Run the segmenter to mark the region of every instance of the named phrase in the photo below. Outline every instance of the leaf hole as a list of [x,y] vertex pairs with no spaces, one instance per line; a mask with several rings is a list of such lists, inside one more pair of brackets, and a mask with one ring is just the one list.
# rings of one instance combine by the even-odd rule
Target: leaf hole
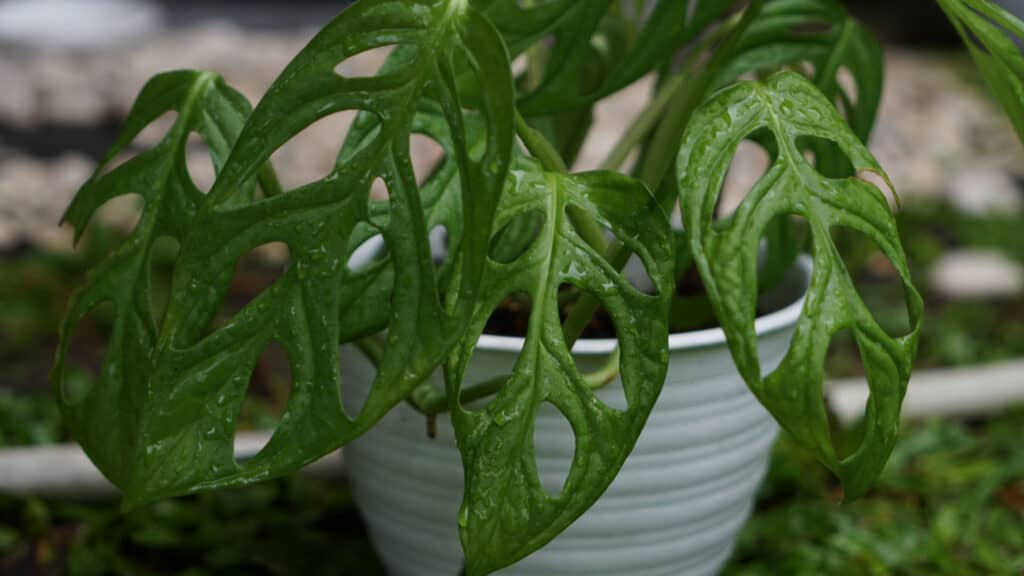
[[734,152],[729,167],[723,175],[715,213],[716,223],[723,223],[731,219],[748,195],[768,173],[779,148],[774,134],[766,130],[759,130],[740,142]]
[[[863,400],[850,396],[841,403],[832,398],[829,404],[828,417],[829,421],[830,439],[837,457],[841,461],[855,454],[862,444],[865,436],[866,413],[870,395],[865,395]],[[863,362],[854,330],[844,328],[832,335],[825,357],[826,379],[861,377],[864,373]]]
[[[476,347],[466,367],[462,382],[462,406],[464,410],[477,413],[494,408],[496,396],[505,385],[508,377],[513,373],[519,360],[519,356],[506,353],[496,353]],[[505,337],[524,338],[529,334],[532,306],[532,300],[529,294],[517,291],[511,292],[494,305],[483,327],[483,334]],[[488,388],[480,386],[485,383],[491,386],[490,394],[472,394],[471,390],[479,391]]]
[[810,248],[810,230],[806,219],[799,215],[783,214],[773,219],[765,228],[760,250],[758,266],[758,292],[759,296],[757,314],[761,316],[778,311],[788,306],[801,297],[803,285],[795,276],[801,273],[794,268],[799,256]]
[[[588,339],[617,339],[617,331],[610,313],[603,306],[599,305],[585,327],[581,338]],[[570,283],[562,283],[557,291],[560,316],[560,320],[564,323],[578,305],[585,294],[596,299],[596,294]]]
[[[274,430],[279,424],[286,411],[292,388],[292,375],[288,353],[280,343],[272,341],[264,349],[256,362],[245,397],[242,403],[236,426],[236,432],[253,432]],[[258,453],[269,439],[268,434],[261,437],[255,435],[246,454],[236,453],[236,459],[241,460],[250,458]]]
[[173,271],[180,249],[180,243],[172,236],[161,236],[154,241],[150,253],[150,281],[149,288],[153,317],[158,327],[162,325],[164,316],[170,299]]
[[279,342],[272,341],[263,350],[256,362],[236,422],[235,460],[241,463],[254,457],[264,448],[286,412],[292,388],[292,373],[287,352]]
[[311,124],[290,139],[275,151],[271,157],[271,161],[277,169],[278,177],[283,189],[292,190],[325,179],[334,173],[336,166],[336,160],[343,141],[360,110],[344,110],[326,116]]
[[[373,383],[377,376],[377,367],[367,354],[354,345],[348,344],[342,347],[340,354],[340,368],[341,380],[340,385],[342,406],[345,413],[352,420],[358,419],[370,395]],[[386,346],[384,337],[371,337],[370,339],[374,345]]]
[[120,242],[125,240],[135,232],[139,225],[146,207],[145,199],[141,194],[130,193],[112,198],[97,209],[96,214],[88,226],[92,228],[102,229],[104,234],[109,233]]
[[838,143],[830,139],[809,135],[801,135],[796,138],[795,143],[797,148],[803,155],[804,160],[823,176],[836,179],[848,178],[854,174],[854,169],[851,161]]
[[386,205],[390,198],[390,192],[387,183],[383,177],[377,177],[372,181],[370,188],[370,199],[371,203],[383,203]]
[[576,438],[572,427],[564,414],[553,403],[545,402],[538,409],[535,418],[533,444],[538,477],[542,488],[551,496],[556,497],[560,496],[570,475],[576,452]]
[[449,245],[450,239],[449,232],[446,226],[442,225],[438,225],[431,229],[428,235],[432,258],[436,266],[441,266],[448,260],[449,254]]
[[[635,253],[629,256],[626,264],[622,269],[622,275],[636,290],[649,295],[657,295],[657,288],[642,258]],[[620,246],[619,250],[631,248],[607,223],[598,221],[596,223],[608,245],[601,255],[605,260],[609,257],[611,250],[616,246]],[[579,227],[585,222],[592,219],[591,215],[577,205],[570,204],[566,205],[566,213],[580,234]]]
[[210,190],[216,179],[216,172],[209,147],[198,133],[192,131],[188,138],[185,150],[185,158],[186,166],[190,179],[199,191],[205,194]]
[[837,81],[839,86],[847,96],[847,99],[850,105],[856,106],[859,100],[859,87],[855,76],[848,66],[841,66],[837,71]]
[[847,328],[839,331],[832,336],[825,358],[826,379],[842,379],[864,376],[863,362],[861,358],[853,330]]
[[899,205],[896,193],[888,181],[878,173],[872,170],[860,170],[856,172],[856,177],[872,185],[882,193],[888,202],[890,207],[894,208]]
[[523,53],[512,60],[511,65],[511,70],[513,78],[517,79],[517,84],[519,84],[522,76],[527,73],[529,65],[529,54]]
[[60,387],[65,400],[70,405],[80,404],[90,395],[101,375],[107,360],[106,349],[112,335],[117,317],[117,310],[115,304],[109,300],[97,304],[74,325],[73,330],[68,336],[68,345],[60,376]]
[[376,234],[364,240],[355,247],[350,253],[347,263],[348,270],[353,273],[359,273],[365,271],[376,264],[384,260],[387,255],[387,244],[382,234]]
[[857,293],[881,328],[892,337],[900,337],[910,333],[911,327],[906,289],[902,278],[890,259],[872,238],[860,231],[852,228],[835,226],[831,230],[832,240],[853,280]]
[[514,262],[526,254],[534,244],[541,233],[546,221],[546,216],[541,210],[528,210],[518,214],[502,227],[491,239],[489,257],[496,262],[506,264]]
[[495,307],[485,324],[483,333],[501,336],[526,337],[529,329],[532,301],[530,296],[523,292],[516,292],[508,295]]
[[417,185],[421,187],[434,175],[441,166],[445,157],[445,150],[437,141],[426,135],[419,133],[413,133],[410,137],[410,155],[416,176]]
[[368,78],[377,76],[381,68],[396,48],[395,44],[390,44],[371,48],[350,56],[338,64],[334,69],[335,73],[347,79]]
[[101,175],[107,174],[139,154],[156,147],[160,142],[164,140],[177,121],[179,116],[177,110],[168,110],[157,117],[140,131],[124,148],[124,149],[100,170]]
[[282,242],[272,242],[260,246],[239,258],[222,306],[213,322],[213,327],[215,331],[229,324],[233,318],[253,301],[272,288],[286,273],[289,267],[290,255],[288,246]]
[[349,164],[372,143],[376,141],[383,128],[383,124],[380,117],[376,113],[363,110],[359,110],[352,121],[346,134],[342,148],[337,157],[335,166],[344,166]]

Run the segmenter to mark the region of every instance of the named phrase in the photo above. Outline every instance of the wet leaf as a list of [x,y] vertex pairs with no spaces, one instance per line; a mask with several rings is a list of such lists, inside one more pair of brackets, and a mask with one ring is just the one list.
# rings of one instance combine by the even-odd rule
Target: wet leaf
[[[546,215],[543,227],[531,246],[511,263],[488,262],[482,297],[470,328],[447,369],[448,397],[458,399],[464,384],[463,375],[478,338],[493,310],[509,293],[529,294],[532,304],[528,332],[513,373],[486,409],[471,413],[456,402],[451,406],[466,473],[466,491],[459,525],[467,557],[467,575],[486,574],[510,564],[547,543],[589,508],[611,483],[637,439],[664,381],[667,359],[667,312],[673,288],[671,236],[667,220],[643,184],[614,173],[594,173],[569,176],[544,172],[524,161],[513,174],[495,221],[498,230],[523,211],[534,210]],[[622,354],[621,372],[628,404],[626,412],[601,404],[576,367],[563,336],[558,303],[559,286],[567,283],[594,295],[608,311],[616,327]],[[549,495],[540,484],[534,457],[533,430],[535,415],[543,403],[552,403],[570,423],[576,436],[576,456],[561,494]],[[578,209],[610,229],[641,257],[657,289],[656,296],[642,293],[579,236],[566,211]]]
[[[883,193],[871,183],[855,177],[835,179],[820,174],[804,157],[796,142],[802,136],[828,137],[837,143],[857,170],[885,174],[855,134],[845,124],[831,103],[807,80],[794,72],[780,72],[764,82],[742,82],[717,94],[695,113],[679,156],[677,167],[687,232],[699,270],[738,367],[753,392],[779,422],[841,478],[849,499],[862,495],[881,472],[898,436],[900,410],[916,350],[923,303],[912,282],[891,210]],[[776,217],[795,213],[807,220],[813,241],[814,270],[804,308],[791,346],[779,369],[763,376],[758,356],[754,322],[756,314],[759,246],[766,226]],[[845,328],[854,331],[871,390],[864,439],[855,453],[841,461],[829,435],[829,423],[822,397],[823,363],[831,337]],[[832,227],[851,227],[875,241],[897,270],[905,288],[912,329],[909,334],[894,338],[884,331],[862,300],[830,236]],[[770,130],[780,145],[774,163],[729,220],[714,222],[713,215],[721,185],[736,145],[748,135],[762,129]]]

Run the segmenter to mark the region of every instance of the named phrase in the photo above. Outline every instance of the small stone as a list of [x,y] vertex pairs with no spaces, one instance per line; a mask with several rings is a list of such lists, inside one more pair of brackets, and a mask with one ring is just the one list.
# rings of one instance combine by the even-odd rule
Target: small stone
[[942,295],[955,299],[998,299],[1014,297],[1024,292],[1024,266],[998,251],[984,250],[959,250],[950,252],[934,265],[931,271],[930,280],[932,287]]
[[161,27],[163,23],[163,12],[159,6],[142,0],[7,0],[0,3],[0,41],[39,48],[68,48],[79,49],[123,44]]
[[998,169],[987,169],[982,167],[968,169],[955,176],[950,185],[949,198],[953,206],[968,214],[978,216],[988,216],[994,214],[1018,214],[1024,207],[1024,193],[1019,188],[1014,178],[1006,172]]
[[20,156],[14,156],[0,161],[0,247],[7,247],[22,242],[29,242],[34,245],[63,249],[70,248],[70,229],[58,226],[62,215],[77,190],[93,170],[94,162],[80,155],[69,154],[52,160],[43,160]]

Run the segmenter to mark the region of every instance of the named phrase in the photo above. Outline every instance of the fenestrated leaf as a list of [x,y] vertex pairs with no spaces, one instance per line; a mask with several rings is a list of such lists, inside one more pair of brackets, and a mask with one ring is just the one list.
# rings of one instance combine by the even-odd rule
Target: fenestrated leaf
[[[98,208],[115,197],[138,193],[145,203],[140,221],[123,244],[91,272],[85,285],[74,293],[61,326],[60,341],[52,377],[60,407],[75,436],[103,472],[115,483],[124,486],[131,476],[149,363],[156,345],[158,328],[150,297],[150,266],[152,246],[160,237],[169,236],[180,241],[187,232],[204,197],[189,177],[185,159],[188,137],[193,131],[201,135],[210,151],[215,169],[219,172],[252,107],[216,74],[196,71],[178,71],[158,75],[146,84],[127,118],[122,134],[67,210],[63,220],[75,227],[76,237],[80,237]],[[113,303],[116,313],[113,331],[97,383],[85,398],[70,396],[64,388],[64,370],[71,340],[79,322],[91,311],[103,303]],[[147,126],[169,111],[178,114],[167,134],[155,147],[108,171],[109,166]],[[239,199],[250,199],[253,186],[251,181],[237,191]]]
[[[350,441],[371,426],[444,359],[468,323],[484,268],[491,223],[507,170],[513,142],[513,91],[506,50],[495,30],[464,0],[363,0],[326,26],[283,72],[247,122],[217,180],[183,235],[168,308],[151,359],[131,359],[139,380],[131,410],[118,407],[124,400],[93,407],[88,416],[99,422],[119,413],[131,413],[138,439],[134,450],[118,450],[124,460],[118,481],[131,505],[162,497],[248,483],[288,473]],[[409,136],[417,126],[416,111],[426,95],[437,102],[451,139],[450,155],[464,193],[458,195],[463,241],[452,247],[457,268],[442,305],[427,236],[428,222],[409,156]],[[374,113],[381,123],[343,153],[333,174],[306,186],[254,202],[238,202],[272,152],[325,115],[353,109]],[[348,314],[367,296],[366,287],[381,288],[365,271],[351,272],[345,264],[354,244],[369,227],[382,235],[391,261],[386,326],[388,340],[371,393],[360,414],[345,414],[340,400],[337,343],[381,327],[379,315]],[[272,340],[287,350],[293,380],[292,393],[281,423],[267,447],[250,461],[236,463],[232,448],[235,424],[255,361]],[[240,257],[267,242],[284,242],[292,258],[286,274],[220,329],[206,335]],[[364,51],[398,44],[397,57],[375,77],[349,78],[334,72],[339,63]],[[476,108],[485,132],[481,153],[469,154],[465,124],[466,108]],[[456,86],[456,64],[477,76],[479,86],[467,101]],[[386,209],[369,201],[370,184],[379,176],[386,182],[391,196]],[[112,440],[100,434],[94,444]]]
[[[848,124],[863,142],[867,142],[876,120],[882,93],[884,66],[881,46],[869,31],[846,11],[836,0],[775,0],[766,4],[758,18],[749,27],[735,56],[723,70],[716,83],[719,88],[750,72],[774,71],[783,66],[812,65],[809,76],[827,98],[841,106]],[[833,146],[827,148],[820,146],[815,152],[819,169],[830,175],[840,175],[843,171],[841,152]],[[844,86],[840,80],[840,70],[848,69],[855,86]]]
[[[875,186],[860,178],[830,179],[819,173],[803,156],[796,143],[800,136],[813,136],[835,140],[857,170],[884,174],[876,161],[830,103],[809,81],[794,72],[781,72],[762,82],[743,82],[717,93],[695,113],[678,158],[677,171],[691,248],[719,320],[726,333],[735,362],[748,385],[775,418],[841,478],[848,498],[863,494],[882,469],[898,435],[900,410],[915,355],[923,303],[912,282],[893,216],[885,196]],[[766,376],[761,375],[754,324],[757,299],[759,245],[766,226],[777,217],[796,213],[807,220],[813,240],[814,269],[806,302],[789,351],[779,368]],[[840,461],[832,444],[822,394],[824,360],[832,335],[845,328],[853,331],[861,353],[871,391],[863,441],[856,453]],[[833,227],[851,227],[875,241],[896,268],[905,286],[912,331],[903,337],[891,337],[879,325],[858,294],[829,233]],[[773,164],[729,220],[714,222],[714,211],[723,178],[739,142],[753,132],[768,129],[778,140],[778,154]]]
[[1020,140],[1024,141],[1024,59],[1018,43],[1024,42],[1024,22],[994,2],[986,0],[938,0],[939,4],[953,23],[969,50],[982,76],[1003,107],[1013,124]]
[[[422,99],[419,111],[412,120],[411,133],[426,135],[439,144],[445,155],[420,188],[420,198],[426,226],[429,231],[441,225],[446,229],[448,245],[458,247],[462,238],[461,184],[459,173],[458,154],[443,112],[437,102]],[[342,286],[342,300],[351,300],[351,304],[340,312],[341,342],[347,342],[385,330],[391,314],[391,298],[394,286],[394,260],[389,252],[385,252],[363,269],[354,271]],[[371,201],[368,220],[356,226],[348,244],[350,253],[390,225],[390,207],[388,201]],[[363,113],[358,116],[338,156],[338,166],[344,166],[351,155],[361,148],[366,138],[371,137],[380,127],[380,120],[375,114]],[[480,114],[468,112],[463,117],[467,150],[472,154],[482,154],[486,148],[486,127]],[[453,250],[446,255],[438,279],[441,289],[458,253]]]
[[[460,523],[468,575],[485,574],[509,565],[550,541],[588,508],[607,488],[632,448],[658,396],[667,369],[667,308],[673,289],[671,237],[668,222],[645,187],[637,181],[610,172],[570,176],[543,172],[525,160],[513,170],[495,221],[495,230],[501,230],[518,215],[534,210],[547,216],[541,231],[527,251],[510,263],[488,262],[480,300],[468,333],[447,367],[447,390],[465,471],[466,489]],[[601,403],[579,373],[564,340],[559,315],[558,290],[566,282],[596,296],[608,311],[616,327],[622,352],[621,374],[629,407],[620,412]],[[527,338],[512,375],[484,410],[471,413],[458,404],[464,373],[478,339],[493,309],[510,293],[527,293],[532,301]],[[576,455],[562,494],[552,497],[541,486],[536,470],[532,432],[537,409],[548,401],[564,414],[576,435]],[[658,291],[657,296],[641,293],[578,235],[565,211],[580,210],[609,228],[642,259]]]

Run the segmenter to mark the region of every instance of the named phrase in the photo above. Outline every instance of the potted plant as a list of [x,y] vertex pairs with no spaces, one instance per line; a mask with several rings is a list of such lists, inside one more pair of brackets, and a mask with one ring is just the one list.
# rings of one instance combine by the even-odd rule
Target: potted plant
[[[145,203],[139,224],[119,248],[99,265],[69,303],[53,376],[63,414],[92,460],[125,494],[126,508],[193,492],[243,485],[290,473],[369,432],[414,427],[407,471],[387,472],[459,529],[467,574],[488,574],[517,562],[554,539],[600,499],[626,461],[662,394],[667,409],[648,424],[654,456],[638,455],[640,476],[657,477],[616,505],[641,511],[584,549],[563,548],[561,574],[611,542],[631,550],[633,565],[586,566],[585,573],[714,572],[747,510],[775,429],[753,399],[838,475],[849,499],[862,495],[881,470],[897,437],[900,407],[915,351],[923,304],[911,282],[889,203],[866,175],[886,176],[864,145],[874,122],[882,82],[878,43],[833,0],[756,0],[734,11],[732,1],[360,0],[327,25],[282,73],[255,109],[211,71],[161,73],[144,87],[115,146],[66,211],[79,236],[97,208],[115,196],[138,193]],[[862,443],[851,455],[839,454],[830,439],[822,392],[824,358],[830,338],[842,328],[855,334],[872,390]],[[1013,118],[1018,120],[1021,59],[1005,34],[1023,36],[1021,23],[985,0],[940,0],[962,31]],[[849,227],[875,240],[904,283],[911,326],[903,336],[885,333],[858,295],[830,234]],[[270,442],[257,456],[239,463],[233,451],[235,424],[255,362],[272,341],[286,349],[294,382],[287,408]],[[282,190],[269,159],[274,151],[325,115],[358,109],[330,176],[292,190]],[[653,72],[658,91],[599,172],[569,174],[599,100]],[[290,264],[281,278],[223,325],[213,323],[240,257],[271,241],[287,244]],[[80,320],[101,304],[112,304],[118,316],[99,377],[86,387],[67,377],[70,340]],[[721,184],[739,142],[756,141],[771,156],[771,168],[730,216],[718,210]],[[678,527],[671,511],[712,497],[688,471],[718,466],[731,473],[732,487],[694,528]],[[168,302],[157,309],[151,301],[149,262],[155,241],[169,236],[181,244]],[[209,149],[218,178],[207,194],[196,188],[185,165],[185,146],[198,133]],[[114,167],[114,161],[146,126],[170,110],[177,118],[159,145]],[[413,133],[432,138],[445,150],[444,160],[419,184],[408,151]],[[378,472],[386,451],[357,444],[349,461],[357,487],[385,482]],[[464,479],[461,512],[446,511],[444,491],[421,464],[436,458],[452,484]],[[373,76],[347,74],[344,61],[383,46],[393,50]],[[572,429],[534,446],[535,432],[564,420]],[[791,296],[758,321],[759,302],[775,292]],[[700,403],[730,398],[729,411],[716,406],[701,428]],[[672,462],[675,439],[705,443]],[[436,520],[401,517],[425,538]],[[563,470],[545,470],[546,457],[572,454]],[[445,249],[431,250],[431,230],[446,228]],[[701,332],[672,334],[709,319],[720,327]],[[379,178],[389,191],[387,200],[372,200],[370,189]],[[459,461],[432,449],[446,440],[458,448]],[[666,553],[692,537],[689,558]],[[395,573],[425,573],[430,567],[395,564]],[[514,76],[511,61],[524,54],[527,71]],[[370,527],[386,548],[386,521]],[[386,519],[395,509],[364,501]],[[645,513],[662,535],[641,530]],[[673,228],[668,215],[679,207],[683,225]],[[648,492],[657,483],[671,493]]]

